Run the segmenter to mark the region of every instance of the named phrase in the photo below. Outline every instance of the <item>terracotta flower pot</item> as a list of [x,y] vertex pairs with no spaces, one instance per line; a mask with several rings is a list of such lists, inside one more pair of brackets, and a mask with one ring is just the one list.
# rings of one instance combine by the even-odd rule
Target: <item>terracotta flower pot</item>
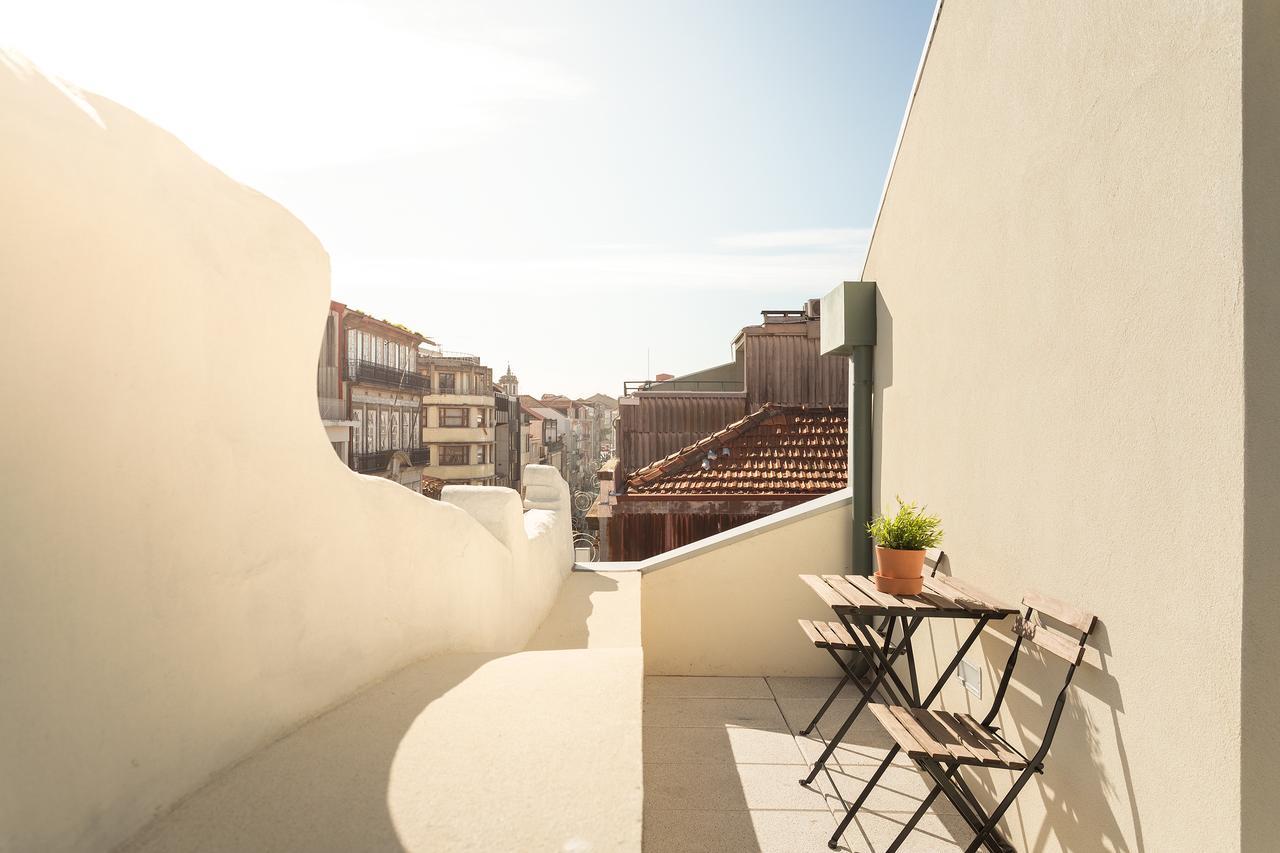
[[894,595],[916,595],[921,593],[923,588],[923,577],[907,578],[899,578],[887,577],[877,573],[873,576],[876,589],[882,592]]
[[923,574],[925,550],[902,550],[886,548],[877,546],[875,550],[877,562],[877,573],[887,578],[904,579],[921,578]]

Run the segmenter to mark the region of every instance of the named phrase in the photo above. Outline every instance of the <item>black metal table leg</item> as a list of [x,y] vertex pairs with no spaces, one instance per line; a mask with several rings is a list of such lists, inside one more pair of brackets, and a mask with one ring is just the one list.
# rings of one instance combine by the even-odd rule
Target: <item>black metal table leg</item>
[[[915,678],[914,659],[911,651],[912,635],[923,621],[923,617],[917,617],[909,625],[903,643],[892,657],[872,644],[873,651],[878,653],[881,668],[892,668],[893,663],[906,649],[911,667],[912,683],[910,692],[896,676],[897,687],[911,700],[899,703],[907,707],[927,708],[936,698],[965,655],[980,635],[991,617],[983,616],[976,621],[972,630],[922,702],[919,697],[918,684]],[[841,836],[892,761],[898,750],[896,745],[865,787],[855,803],[849,808],[827,846],[835,849]],[[918,809],[889,850],[897,850],[940,791],[951,797],[953,792],[944,790],[940,782]],[[962,814],[970,808],[970,804],[957,805],[957,809],[976,832],[984,829],[985,814],[980,817]],[[852,722],[850,718],[829,745],[822,760],[832,753]],[[982,843],[996,845],[1007,842],[991,829],[986,829],[987,838]],[[932,775],[925,761],[918,759],[914,762]],[[871,637],[871,630],[858,621],[858,627]],[[972,793],[960,778],[959,784],[971,798]],[[816,765],[808,781],[817,775]],[[996,853],[1000,853],[1000,847],[993,847]],[[861,710],[861,704],[855,714]]]
[[[866,642],[874,652],[881,657],[882,665],[877,669],[874,677],[865,689],[861,698],[853,710],[825,747],[823,752],[814,764],[808,776],[800,781],[802,785],[809,786],[838,746],[848,730],[884,680],[892,667],[892,663],[903,651],[903,647],[899,646],[888,659],[875,643],[873,630],[861,622],[856,622],[867,638]],[[909,642],[911,635],[923,620],[916,619],[908,626],[904,642]]]

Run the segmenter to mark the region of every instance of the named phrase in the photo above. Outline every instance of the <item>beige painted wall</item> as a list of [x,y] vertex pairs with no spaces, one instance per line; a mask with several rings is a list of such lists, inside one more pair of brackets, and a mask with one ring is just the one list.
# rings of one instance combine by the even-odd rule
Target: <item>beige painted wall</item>
[[[11,57],[0,60],[0,291],[9,317],[1,340],[5,435],[0,444],[0,768],[0,850],[107,850],[218,770],[395,668],[434,652],[518,650],[548,609],[571,558],[569,548],[530,546],[529,553],[552,555],[564,565],[518,560],[462,509],[421,497],[389,481],[354,475],[335,457],[316,412],[314,366],[328,308],[328,262],[318,241],[284,209],[205,164],[173,138],[108,100],[72,97]],[[555,524],[535,514],[535,534],[555,534]]]
[[[1240,820],[1241,623],[1246,354],[1263,360],[1274,383],[1275,338],[1246,353],[1241,220],[1241,4],[1222,2],[1012,4],[990,0],[945,0],[862,275],[880,286],[875,489],[884,504],[900,493],[942,514],[953,572],[1010,599],[1033,587],[1099,613],[1103,670],[1083,670],[1044,776],[1032,785],[1009,820],[1011,838],[1022,850],[1236,850]],[[1023,659],[1028,688],[1015,690],[1008,701],[1010,731],[1035,745],[1056,690],[1038,660]],[[993,635],[983,645],[988,658],[1003,663],[1007,643]],[[954,633],[940,628],[932,634],[940,652],[954,646]],[[947,702],[964,707],[966,694],[951,692]]]
[[814,500],[641,562],[641,617],[646,673],[666,675],[830,675],[840,672],[826,652],[813,648],[797,625],[797,618],[833,618],[830,611],[798,577],[800,573],[839,574],[848,572],[851,564],[851,501],[847,490]]

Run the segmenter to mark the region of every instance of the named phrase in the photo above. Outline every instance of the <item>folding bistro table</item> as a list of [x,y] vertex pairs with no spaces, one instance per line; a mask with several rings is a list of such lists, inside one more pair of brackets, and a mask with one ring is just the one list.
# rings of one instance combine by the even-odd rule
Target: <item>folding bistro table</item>
[[[1010,607],[962,581],[947,576],[926,577],[921,595],[897,596],[879,592],[870,577],[851,575],[800,575],[802,579],[833,609],[841,624],[802,623],[802,627],[828,642],[822,643],[845,670],[845,677],[810,725],[822,716],[846,682],[862,688],[861,699],[828,743],[801,785],[811,784],[876,691],[883,688],[894,703],[913,708],[928,708],[988,622],[1020,614],[1019,608]],[[922,623],[929,618],[972,620],[974,627],[928,693],[921,699],[915,670],[912,637]],[[846,662],[833,651],[833,646],[860,651],[871,665],[870,680],[864,683],[854,672],[852,661]],[[892,666],[905,653],[908,662],[910,686],[904,683]],[[883,636],[873,628],[873,619],[885,619]],[[901,640],[893,640],[895,628],[900,626]]]

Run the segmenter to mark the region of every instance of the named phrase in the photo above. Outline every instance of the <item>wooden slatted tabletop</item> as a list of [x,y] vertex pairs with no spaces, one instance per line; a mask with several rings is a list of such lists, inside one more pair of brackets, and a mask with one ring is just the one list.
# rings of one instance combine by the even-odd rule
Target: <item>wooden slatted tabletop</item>
[[984,618],[999,619],[1022,612],[1017,607],[1013,607],[966,582],[942,575],[925,578],[923,593],[913,596],[898,596],[880,592],[869,577],[853,575],[805,575],[799,577],[837,613],[847,613],[865,617],[880,616],[909,616],[971,619]]

